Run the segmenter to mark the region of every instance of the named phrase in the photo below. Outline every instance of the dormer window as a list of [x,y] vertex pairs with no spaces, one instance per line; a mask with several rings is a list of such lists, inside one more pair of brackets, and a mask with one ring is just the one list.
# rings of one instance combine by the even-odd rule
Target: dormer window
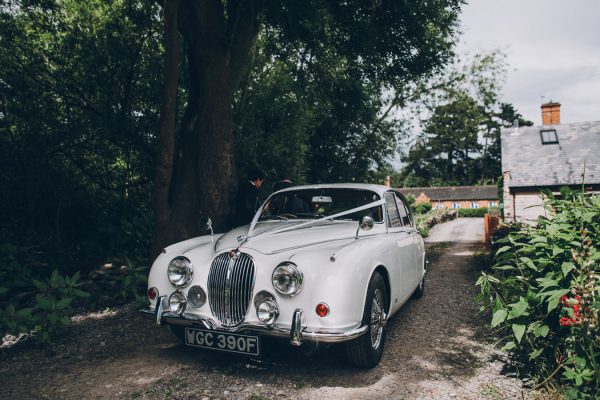
[[541,140],[543,145],[550,144],[559,144],[558,140],[557,133],[555,129],[550,129],[546,130],[541,130],[540,132]]

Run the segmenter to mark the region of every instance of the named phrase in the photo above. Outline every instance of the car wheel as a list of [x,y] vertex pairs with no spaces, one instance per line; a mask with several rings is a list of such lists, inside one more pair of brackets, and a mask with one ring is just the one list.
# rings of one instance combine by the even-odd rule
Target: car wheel
[[419,299],[423,296],[425,287],[425,278],[426,272],[425,274],[426,269],[424,267],[424,272],[421,280],[419,284],[413,293],[412,296],[413,299]]
[[368,326],[367,332],[358,338],[346,344],[346,352],[349,362],[353,365],[364,368],[372,368],[378,364],[382,356],[384,348],[386,333],[385,329],[387,304],[387,291],[385,283],[382,276],[376,271],[371,278],[368,287],[363,317],[363,324]]

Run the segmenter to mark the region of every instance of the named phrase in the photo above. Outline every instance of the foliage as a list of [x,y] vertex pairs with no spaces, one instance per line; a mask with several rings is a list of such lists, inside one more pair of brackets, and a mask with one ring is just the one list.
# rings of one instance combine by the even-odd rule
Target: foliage
[[415,217],[416,228],[423,237],[429,236],[429,229],[436,225],[456,218],[457,214],[456,210],[450,209],[433,209],[426,213],[420,214],[416,214]]
[[499,96],[504,75],[506,70],[505,55],[498,51],[480,54],[463,63],[458,59],[444,73],[416,86],[413,103],[414,110],[412,114],[420,116],[418,123],[421,131],[403,159],[405,163],[403,186],[438,186],[442,184],[461,185],[469,185],[493,182],[500,173],[500,128],[512,125],[514,119],[519,119],[523,125],[532,124],[524,119],[511,104],[500,102]]
[[0,104],[0,183],[5,193],[0,199],[0,218],[3,222],[0,241],[20,244],[37,243],[38,251],[66,255],[53,261],[58,265],[82,263],[89,266],[101,261],[106,254],[118,250],[119,242],[114,240],[119,233],[121,221],[134,221],[135,215],[149,212],[147,201],[149,197],[160,91],[156,76],[160,76],[161,48],[156,4],[139,1],[26,1],[10,0],[0,3]]
[[33,283],[38,290],[35,300],[31,306],[17,309],[14,304],[10,304],[0,311],[0,333],[17,334],[33,330],[37,338],[42,342],[47,343],[71,322],[69,316],[73,313],[72,303],[78,299],[88,297],[89,293],[81,289],[80,274],[76,273],[71,276],[61,276],[56,268],[46,281],[33,280]]
[[489,212],[487,207],[481,207],[479,208],[462,208],[457,210],[458,212],[458,216],[461,217],[471,217],[480,218],[484,217],[485,214]]
[[431,211],[432,207],[432,204],[428,202],[422,202],[420,203],[415,205],[414,208],[415,213],[419,214],[423,214],[428,212]]
[[493,313],[491,325],[501,330],[504,334],[505,349],[510,351],[524,372],[546,382],[554,379],[566,387],[566,398],[590,398],[600,393],[600,333],[598,317],[600,310],[600,285],[599,281],[600,265],[600,196],[591,196],[580,193],[565,193],[563,199],[556,199],[549,193],[544,204],[551,218],[540,217],[537,226],[522,227],[517,230],[507,231],[508,235],[497,241],[496,262],[491,273],[483,273],[477,283],[481,288],[481,298],[485,308]]

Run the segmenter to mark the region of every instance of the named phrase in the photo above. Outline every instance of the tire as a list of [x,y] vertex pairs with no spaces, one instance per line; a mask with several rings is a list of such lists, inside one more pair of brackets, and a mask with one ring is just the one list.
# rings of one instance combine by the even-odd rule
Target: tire
[[423,296],[425,288],[425,280],[426,270],[425,265],[427,264],[426,257],[424,257],[424,263],[425,263],[423,271],[424,271],[423,276],[419,284],[413,293],[412,296],[413,299],[419,299]]
[[362,324],[368,326],[367,332],[358,338],[351,341],[346,344],[346,355],[350,364],[362,368],[373,368],[380,362],[384,349],[386,334],[385,324],[381,320],[382,316],[385,317],[385,310],[387,310],[387,289],[383,277],[376,271],[371,278],[368,287],[363,317]]

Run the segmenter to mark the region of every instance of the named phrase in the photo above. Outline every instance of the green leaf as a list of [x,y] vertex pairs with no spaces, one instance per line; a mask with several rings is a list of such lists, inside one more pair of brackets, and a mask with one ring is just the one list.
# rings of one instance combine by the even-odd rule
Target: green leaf
[[72,299],[70,298],[64,298],[62,299],[56,303],[56,308],[59,310],[61,310],[65,308],[71,303]]
[[520,298],[519,302],[508,305],[512,308],[511,309],[508,315],[508,319],[514,319],[520,317],[520,316],[529,315],[527,311],[529,304],[523,297],[520,297]]
[[537,325],[533,331],[533,334],[537,337],[545,337],[548,335],[549,331],[549,327],[546,325],[539,325],[538,327]]
[[496,253],[496,256],[498,256],[498,255],[503,253],[509,250],[511,250],[511,246],[504,246],[500,248],[499,248]]
[[530,351],[529,359],[530,361],[540,356],[543,351],[543,350],[541,347],[540,349],[536,349],[531,352]]
[[508,314],[507,310],[503,308],[501,308],[496,311],[493,315],[491,326],[494,327],[498,326],[500,323],[504,322]]
[[0,287],[0,295],[5,293],[8,292],[8,288]]
[[518,343],[520,343],[523,336],[525,332],[526,326],[521,324],[512,324],[512,328],[514,335],[517,340]]
[[33,282],[34,286],[39,290],[42,291],[46,291],[48,288],[47,284],[38,280],[35,280],[34,278]]
[[501,350],[506,351],[514,349],[516,346],[516,344],[512,341],[504,345]]
[[566,277],[567,277],[568,273],[574,268],[574,266],[572,262],[563,262],[562,264],[562,268],[563,276]]

